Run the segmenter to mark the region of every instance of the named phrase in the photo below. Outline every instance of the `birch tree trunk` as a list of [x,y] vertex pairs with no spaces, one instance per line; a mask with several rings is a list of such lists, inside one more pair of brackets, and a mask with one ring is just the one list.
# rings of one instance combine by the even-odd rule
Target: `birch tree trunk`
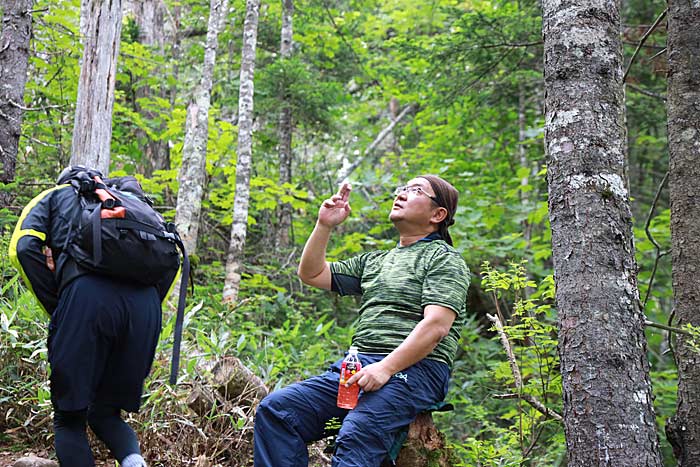
[[[139,29],[139,43],[147,46],[161,56],[164,56],[165,33],[164,29],[165,23],[165,6],[162,0],[138,0],[133,3],[133,15]],[[143,147],[144,153],[143,167],[145,176],[151,176],[155,170],[166,170],[170,167],[169,152],[167,141],[151,139],[145,131],[139,130],[137,134],[138,138],[146,141]],[[155,89],[148,85],[139,87],[136,91],[136,101],[137,111],[151,121],[158,119],[158,112],[142,107],[139,103],[139,99],[156,96],[169,101],[168,88],[162,85]],[[155,130],[157,134],[165,132],[165,123],[161,122]]]
[[112,132],[112,117],[118,57],[122,24],[122,15],[121,0],[83,0],[80,13],[86,15],[81,20],[81,31],[84,26],[84,50],[79,81],[70,165],[80,164],[95,168],[107,175],[110,163],[110,148]]
[[[279,120],[279,181],[280,185],[292,182],[291,172],[292,168],[292,137],[293,131],[292,110],[287,93],[288,89],[282,88],[281,94],[282,107]],[[293,19],[294,7],[293,0],[282,0],[283,5],[281,34],[280,57],[282,61],[291,57],[293,41]],[[278,207],[278,219],[275,243],[278,248],[284,248],[289,246],[289,236],[291,224],[291,215],[292,211],[290,203],[281,203]]]
[[[670,159],[670,186],[672,254],[672,270],[675,316],[681,326],[689,324],[700,327],[700,282],[698,275],[700,268],[700,206],[697,199],[700,194],[700,3],[678,0],[668,0],[668,59],[669,63],[667,104],[668,116],[668,136]],[[680,467],[700,466],[700,356],[691,348],[689,336],[678,334],[675,356],[679,374],[676,415],[668,422],[666,430]]]
[[239,107],[239,125],[235,194],[230,242],[227,256],[223,297],[223,303],[235,303],[237,299],[241,277],[241,266],[247,231],[248,208],[250,195],[250,183],[253,119],[254,78],[258,22],[260,4],[260,0],[247,0],[240,74]]
[[201,81],[194,91],[193,99],[187,108],[185,139],[182,152],[182,164],[179,174],[179,185],[175,221],[179,233],[187,252],[194,253],[196,249],[200,222],[201,207],[206,175],[206,156],[208,136],[208,116],[209,112],[214,68],[218,43],[218,36],[224,22],[228,8],[228,0],[211,0],[203,69]]
[[[23,112],[24,94],[27,77],[30,38],[32,34],[32,18],[31,13],[33,0],[0,0],[1,15],[2,21],[0,25],[0,165],[0,183],[9,183],[14,181],[16,164]],[[9,193],[0,192],[0,208],[9,205],[11,197]]]
[[545,137],[548,169],[549,205],[559,324],[559,351],[561,359],[565,430],[569,467],[615,466],[662,466],[655,422],[644,331],[644,317],[639,303],[628,191],[624,181],[625,137],[619,4],[611,0],[591,0],[572,3],[558,0],[544,0],[543,5],[544,65],[546,114]]

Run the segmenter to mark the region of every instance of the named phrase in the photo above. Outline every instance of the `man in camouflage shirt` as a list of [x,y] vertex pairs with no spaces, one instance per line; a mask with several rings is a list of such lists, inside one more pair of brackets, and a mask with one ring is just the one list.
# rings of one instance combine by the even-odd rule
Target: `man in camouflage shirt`
[[469,271],[460,254],[454,248],[447,228],[454,223],[458,194],[452,185],[437,176],[426,175],[415,178],[396,190],[396,197],[389,216],[399,233],[399,243],[391,250],[370,252],[342,261],[330,263],[325,260],[331,230],[346,219],[350,211],[349,199],[350,185],[344,184],[337,194],[322,203],[315,228],[308,240],[301,258],[298,274],[306,284],[344,294],[362,295],[362,300],[353,345],[358,348],[363,368],[347,381],[347,385],[358,384],[362,390],[357,406],[350,411],[336,406],[341,358],[324,374],[274,392],[263,400],[257,410],[255,428],[255,467],[308,466],[307,443],[322,438],[327,420],[336,417],[342,421],[331,465],[339,467],[378,467],[386,457],[401,431],[421,412],[444,399],[461,329],[465,318]]

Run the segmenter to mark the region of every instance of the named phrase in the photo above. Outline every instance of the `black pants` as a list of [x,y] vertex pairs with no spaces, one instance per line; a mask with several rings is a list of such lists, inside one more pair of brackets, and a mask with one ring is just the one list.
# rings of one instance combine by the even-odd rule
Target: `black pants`
[[[64,445],[82,444],[82,448],[70,448],[78,451],[85,450],[82,439],[75,438],[77,433],[84,435],[86,422],[90,419],[91,427],[93,414],[102,414],[118,432],[130,436],[114,419],[121,421],[119,414],[120,409],[133,412],[139,410],[144,381],[151,368],[161,326],[161,310],[156,288],[119,282],[98,275],[85,275],[77,278],[62,290],[57,308],[52,315],[49,329],[48,356],[51,367],[51,397],[55,411],[56,441],[57,451],[69,452]],[[92,460],[64,462],[59,453],[59,460],[66,465],[91,465]]]
[[107,446],[115,459],[122,463],[125,458],[132,454],[141,454],[136,435],[121,417],[119,409],[98,405],[93,405],[87,410],[68,412],[58,410],[54,411],[54,423],[55,445],[57,456],[62,466],[79,467],[94,467],[94,461],[86,433],[86,423],[92,430]]

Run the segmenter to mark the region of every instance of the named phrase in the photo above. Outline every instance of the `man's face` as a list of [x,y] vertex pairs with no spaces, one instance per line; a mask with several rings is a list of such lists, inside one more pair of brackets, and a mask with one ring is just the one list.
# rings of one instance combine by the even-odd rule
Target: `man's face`
[[398,192],[395,197],[389,217],[392,222],[408,222],[427,225],[430,224],[430,220],[438,206],[434,200],[435,194],[430,184],[426,179],[420,178],[414,178],[407,183],[404,187],[400,187]]

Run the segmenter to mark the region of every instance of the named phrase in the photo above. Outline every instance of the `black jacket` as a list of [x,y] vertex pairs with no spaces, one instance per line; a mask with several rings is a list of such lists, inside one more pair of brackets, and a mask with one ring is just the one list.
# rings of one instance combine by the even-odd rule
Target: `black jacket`
[[[11,262],[18,268],[25,282],[47,312],[51,314],[57,305],[60,292],[68,283],[80,276],[91,272],[79,266],[68,254],[63,252],[68,242],[78,227],[81,210],[79,195],[76,189],[68,183],[44,191],[34,198],[23,210],[10,242],[9,254]],[[156,285],[161,301],[165,298],[174,279],[173,277],[166,277]],[[50,247],[55,265],[54,272],[49,269],[44,252],[44,246]]]

